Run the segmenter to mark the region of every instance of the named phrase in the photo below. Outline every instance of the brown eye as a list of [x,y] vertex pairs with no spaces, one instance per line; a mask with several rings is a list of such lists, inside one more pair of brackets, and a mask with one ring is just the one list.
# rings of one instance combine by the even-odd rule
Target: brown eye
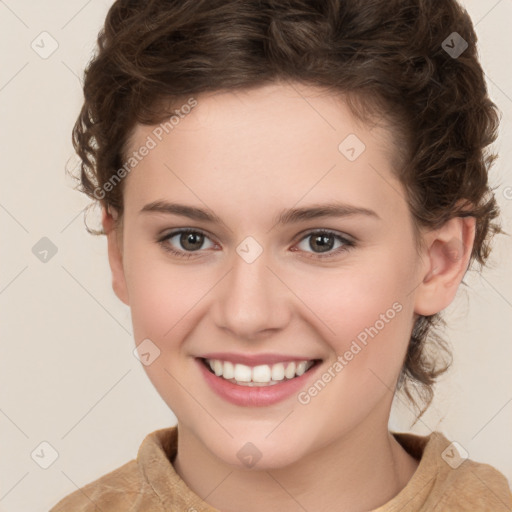
[[[347,251],[351,248],[355,246],[355,242],[349,240],[334,232],[326,230],[318,230],[312,231],[302,238],[298,246],[300,250],[309,253],[307,257],[320,258],[327,258],[338,255],[343,252]],[[335,248],[336,243],[341,244]],[[305,240],[309,240],[308,244]]]
[[309,245],[311,249],[316,250],[318,249],[318,252],[326,252],[330,251],[333,247],[335,242],[335,237],[331,235],[323,234],[318,234],[320,235],[310,236],[310,240]]
[[[204,245],[206,240],[211,240],[208,236],[200,231],[189,229],[180,229],[166,235],[157,241],[165,250],[177,256],[188,257],[192,256],[194,252],[197,252],[205,249]],[[215,245],[211,242],[210,248]]]
[[200,233],[194,232],[184,232],[180,234],[179,242],[183,248],[190,251],[194,251],[200,249],[203,244],[204,240],[204,236]]

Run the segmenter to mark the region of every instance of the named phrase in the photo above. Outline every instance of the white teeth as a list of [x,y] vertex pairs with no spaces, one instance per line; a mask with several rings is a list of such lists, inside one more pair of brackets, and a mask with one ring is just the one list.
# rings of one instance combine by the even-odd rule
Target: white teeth
[[288,379],[290,379],[294,377],[295,376],[296,366],[294,362],[290,362],[286,367],[285,372],[285,377]]
[[214,360],[213,363],[213,370],[216,375],[219,376],[223,374],[223,366],[222,362],[218,360]]
[[241,364],[234,364],[228,361],[214,360],[205,360],[215,375],[234,382],[241,385],[251,386],[272,385],[284,380],[286,378],[287,380],[303,375],[313,364],[314,360],[306,360],[298,362],[278,363],[271,365],[260,365],[252,367]]
[[234,371],[234,364],[228,361],[223,362],[223,370],[222,374],[225,379],[233,379],[235,374]]
[[240,364],[236,364],[234,368],[234,378],[236,381],[245,382],[250,382],[252,379],[252,372],[250,367]]
[[270,382],[271,378],[271,370],[270,366],[266,365],[255,366],[252,370],[252,381],[259,383],[266,383]]
[[299,376],[305,373],[306,369],[306,362],[299,362],[301,363],[297,364],[296,371],[296,375]]
[[271,373],[271,377],[273,381],[279,381],[283,380],[285,376],[285,372],[284,365],[283,363],[277,363],[279,364],[274,364],[272,367]]

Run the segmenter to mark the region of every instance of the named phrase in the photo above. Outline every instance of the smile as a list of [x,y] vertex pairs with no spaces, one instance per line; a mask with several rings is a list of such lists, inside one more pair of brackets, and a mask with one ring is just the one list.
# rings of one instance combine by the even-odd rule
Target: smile
[[315,364],[316,360],[308,360],[285,362],[280,362],[273,364],[264,364],[251,367],[246,365],[217,359],[201,359],[208,369],[218,377],[238,385],[253,387],[270,386],[278,384],[283,381],[291,380],[301,376],[305,373]]

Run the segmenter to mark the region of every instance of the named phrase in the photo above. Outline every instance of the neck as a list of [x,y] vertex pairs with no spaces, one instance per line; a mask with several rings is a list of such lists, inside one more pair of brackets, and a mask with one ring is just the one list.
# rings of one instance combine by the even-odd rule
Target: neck
[[345,512],[367,511],[385,504],[400,492],[411,478],[419,462],[406,452],[387,429],[387,423],[376,430],[374,423],[365,425],[359,425],[341,438],[310,453],[305,457],[285,467],[265,470],[250,470],[235,468],[218,459],[187,429],[178,427],[178,451],[174,464],[176,471],[190,488],[207,503],[223,512],[258,512],[262,510],[269,512],[295,512],[300,509]]

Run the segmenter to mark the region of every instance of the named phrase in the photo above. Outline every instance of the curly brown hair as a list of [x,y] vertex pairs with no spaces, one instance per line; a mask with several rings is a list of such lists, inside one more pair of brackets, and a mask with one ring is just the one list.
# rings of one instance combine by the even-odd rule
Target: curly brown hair
[[[452,217],[473,216],[476,220],[476,233],[469,266],[476,260],[482,268],[490,254],[492,236],[503,231],[498,221],[499,209],[488,180],[488,171],[497,156],[485,150],[497,137],[500,112],[488,96],[484,74],[477,56],[477,39],[469,14],[454,0],[208,0],[115,0],[98,35],[98,49],[84,72],[84,103],[73,130],[73,145],[81,160],[78,189],[105,207],[116,209],[122,221],[124,186],[105,186],[124,162],[130,138],[137,123],[150,125],[162,122],[183,99],[206,92],[244,90],[283,80],[313,85],[344,97],[355,116],[366,122],[384,121],[395,130],[397,174],[405,188],[417,235],[420,227],[436,229]],[[420,411],[418,419],[431,404],[436,378],[447,370],[453,360],[449,346],[435,329],[446,325],[440,314],[419,317],[414,326],[397,386]],[[449,52],[456,42],[468,45],[459,56]]]

